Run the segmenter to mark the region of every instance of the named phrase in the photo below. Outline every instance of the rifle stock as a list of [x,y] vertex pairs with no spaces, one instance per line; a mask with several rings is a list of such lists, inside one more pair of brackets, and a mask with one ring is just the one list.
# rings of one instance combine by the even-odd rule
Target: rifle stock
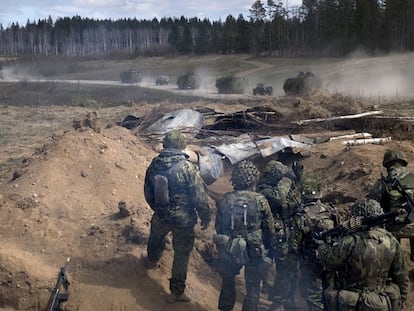
[[[61,267],[58,275],[58,278],[47,308],[47,311],[56,311],[61,310],[59,305],[63,302],[67,301],[69,296],[67,292],[68,288],[70,284],[67,278],[66,273],[67,264],[69,263],[70,259],[71,258],[67,258],[65,265]],[[65,291],[64,293],[61,292],[62,286]]]

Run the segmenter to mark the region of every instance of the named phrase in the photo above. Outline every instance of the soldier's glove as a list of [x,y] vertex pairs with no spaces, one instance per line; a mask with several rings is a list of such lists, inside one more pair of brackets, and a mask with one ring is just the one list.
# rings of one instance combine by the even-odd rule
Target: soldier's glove
[[321,236],[315,232],[312,235],[312,239],[315,244],[318,245],[324,244],[325,242]]

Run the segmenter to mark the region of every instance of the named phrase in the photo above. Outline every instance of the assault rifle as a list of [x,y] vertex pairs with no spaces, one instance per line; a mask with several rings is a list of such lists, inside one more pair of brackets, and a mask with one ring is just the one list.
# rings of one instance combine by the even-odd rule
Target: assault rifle
[[[58,275],[58,279],[54,289],[50,300],[48,306],[47,311],[61,311],[60,304],[63,302],[67,301],[69,297],[68,292],[67,294],[68,287],[70,283],[67,278],[66,273],[67,264],[69,263],[70,259],[71,258],[67,258],[65,265],[61,267]],[[62,294],[61,290],[62,286],[64,290]]]
[[315,232],[313,236],[316,240],[324,240],[329,237],[340,237],[346,234],[351,233],[358,231],[364,231],[368,230],[373,227],[395,222],[396,217],[400,216],[406,212],[403,208],[398,210],[392,211],[376,216],[369,216],[365,217],[361,216],[352,217],[346,221],[342,224],[333,228],[319,233]]
[[[391,185],[392,189],[396,190],[402,194],[405,199],[405,202],[400,206],[406,211],[407,215],[407,219],[409,219],[412,223],[414,220],[414,215],[413,211],[414,207],[414,203],[413,199],[400,182],[398,178],[393,178],[391,181]],[[386,177],[382,176],[383,180],[386,179],[384,178]]]

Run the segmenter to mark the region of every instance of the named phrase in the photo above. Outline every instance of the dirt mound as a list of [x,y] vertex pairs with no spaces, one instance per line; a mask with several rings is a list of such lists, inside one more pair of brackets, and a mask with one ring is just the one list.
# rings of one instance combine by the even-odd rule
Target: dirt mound
[[[210,266],[214,251],[212,243],[213,223],[207,231],[202,231],[196,226],[197,239],[191,256],[188,278],[188,292],[194,301],[188,304],[168,305],[164,297],[169,293],[168,282],[172,261],[172,251],[170,242],[158,269],[146,270],[143,263],[152,212],[146,203],[143,194],[145,170],[156,153],[145,139],[118,125],[100,129],[99,133],[89,128],[70,129],[59,131],[48,138],[46,143],[12,173],[1,179],[0,190],[0,240],[2,247],[0,254],[0,307],[15,310],[42,310],[46,307],[60,267],[69,256],[68,275],[71,281],[69,301],[65,303],[65,310],[217,310],[220,279]],[[393,146],[399,146],[405,151],[410,163],[410,168],[414,171],[414,148],[410,141],[393,141],[385,145],[367,145],[347,146],[337,140],[312,145],[309,156],[302,159],[305,169],[318,172],[324,178],[329,199],[345,214],[350,203],[364,195],[380,175],[382,156],[385,150]],[[280,103],[276,108],[289,120],[297,120],[302,117],[328,117],[337,114],[354,113],[365,110],[358,104],[335,106],[335,100],[310,101],[297,99],[297,106]],[[227,171],[220,179],[208,187],[210,194],[214,197],[230,189]],[[120,213],[119,202],[125,202],[127,213]],[[227,107],[227,110],[244,107],[240,106]],[[237,309],[241,309],[239,294]],[[218,104],[215,108],[226,109]],[[214,200],[210,200],[214,211]],[[413,296],[408,304],[412,306]],[[409,261],[409,269],[414,267]],[[242,285],[242,277],[237,281]],[[321,129],[323,135],[327,130]]]

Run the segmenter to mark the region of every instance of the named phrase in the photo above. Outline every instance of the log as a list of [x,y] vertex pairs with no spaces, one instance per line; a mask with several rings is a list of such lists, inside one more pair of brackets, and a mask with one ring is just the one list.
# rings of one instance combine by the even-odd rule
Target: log
[[308,119],[296,121],[292,122],[293,123],[297,123],[295,124],[301,125],[309,123],[318,122],[332,121],[337,120],[352,119],[381,114],[384,112],[382,111],[372,111],[368,112],[352,115],[341,116],[325,118]]
[[360,139],[344,141],[340,144],[350,146],[355,145],[374,144],[381,144],[392,141],[391,140],[391,137],[387,137],[383,138],[376,138],[364,139]]

